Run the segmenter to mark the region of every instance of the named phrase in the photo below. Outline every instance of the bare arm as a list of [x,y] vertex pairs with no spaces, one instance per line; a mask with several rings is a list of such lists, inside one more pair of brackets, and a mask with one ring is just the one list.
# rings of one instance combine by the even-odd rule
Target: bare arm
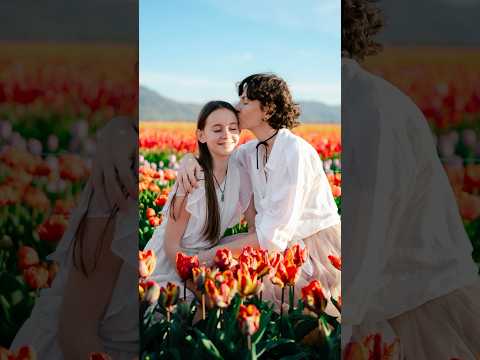
[[[96,269],[86,277],[83,272],[72,266],[68,278],[60,310],[59,329],[59,344],[65,359],[82,360],[87,359],[90,352],[104,352],[103,345],[98,335],[100,323],[110,302],[113,291],[123,260],[112,253],[111,248],[114,226],[114,221],[110,221],[103,238],[104,242],[98,258]],[[107,218],[86,218],[85,225],[85,237],[83,253],[87,269],[92,269],[96,246],[102,233],[98,229],[104,229],[107,224]],[[76,264],[80,264],[78,255]]]

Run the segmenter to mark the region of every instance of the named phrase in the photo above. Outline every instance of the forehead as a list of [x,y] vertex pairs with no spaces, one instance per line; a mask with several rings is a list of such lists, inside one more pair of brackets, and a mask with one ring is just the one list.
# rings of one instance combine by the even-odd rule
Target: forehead
[[227,109],[217,109],[209,115],[207,119],[207,123],[211,125],[218,125],[234,123],[238,122],[237,118],[233,112]]

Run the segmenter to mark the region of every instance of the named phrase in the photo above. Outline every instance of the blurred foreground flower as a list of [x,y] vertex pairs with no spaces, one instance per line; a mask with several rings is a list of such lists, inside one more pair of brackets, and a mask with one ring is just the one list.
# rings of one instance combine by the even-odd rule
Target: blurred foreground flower
[[160,294],[160,286],[155,281],[151,280],[140,279],[139,284],[139,290],[140,300],[146,302],[151,305],[156,303],[158,301]]
[[139,251],[138,259],[139,261],[139,275],[142,277],[147,277],[151,275],[155,269],[156,265],[156,257],[155,253],[151,250],[147,250],[145,251]]
[[27,246],[21,246],[17,252],[18,266],[20,270],[24,270],[33,265],[35,265],[39,263],[39,257],[37,252],[34,248]]
[[29,286],[33,289],[37,289],[44,288],[48,287],[49,273],[45,267],[41,265],[34,265],[36,266],[31,266],[24,270],[23,277],[28,286]]
[[112,360],[112,359],[108,354],[101,352],[94,352],[89,354],[89,360]]

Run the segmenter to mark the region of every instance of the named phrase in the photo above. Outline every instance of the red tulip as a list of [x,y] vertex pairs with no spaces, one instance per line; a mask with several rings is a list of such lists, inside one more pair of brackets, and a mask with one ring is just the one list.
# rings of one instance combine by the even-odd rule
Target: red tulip
[[284,262],[279,263],[276,269],[275,273],[271,278],[272,283],[281,287],[285,287],[286,285],[293,286],[295,285],[299,278],[301,273],[301,268],[292,263]]
[[23,271],[23,277],[26,283],[33,289],[46,288],[48,285],[49,274],[48,270],[44,267],[40,265],[35,265],[29,267]]
[[145,251],[139,251],[138,259],[139,261],[139,275],[142,277],[147,277],[151,275],[155,269],[156,265],[156,256],[153,252],[152,250],[147,250]]
[[257,332],[259,328],[260,324],[260,312],[256,306],[252,304],[246,306],[242,304],[239,309],[238,318],[239,325],[241,330],[243,334],[251,336]]
[[181,252],[176,253],[176,266],[177,272],[182,280],[185,282],[193,277],[192,270],[195,267],[199,267],[199,262],[197,256],[188,256]]
[[162,207],[165,205],[168,199],[169,198],[165,195],[160,195],[156,198],[155,203],[156,205]]
[[56,243],[60,240],[64,233],[67,226],[67,221],[64,215],[58,214],[53,214],[40,225],[38,229],[39,238],[44,241],[51,243]]
[[286,249],[284,254],[284,258],[286,262],[292,263],[296,265],[297,267],[301,267],[305,262],[307,259],[307,252],[306,248],[302,249],[299,244],[295,244],[291,247]]
[[279,264],[283,262],[284,260],[283,256],[281,253],[277,252],[273,252],[269,254],[269,262],[271,271],[271,275],[274,275]]
[[320,282],[317,280],[313,280],[312,282],[302,289],[302,296],[305,306],[312,311],[319,315],[323,313],[327,304],[327,300],[323,292]]
[[222,271],[229,269],[236,263],[235,259],[233,257],[232,253],[229,249],[225,248],[221,249],[218,249],[215,256],[214,261],[215,265]]
[[39,263],[39,257],[37,252],[34,248],[27,246],[21,246],[17,252],[18,266],[20,270],[23,270],[33,265],[35,265]]
[[341,270],[342,263],[341,262],[341,258],[333,255],[329,255],[328,258],[329,259],[331,263],[336,269]]

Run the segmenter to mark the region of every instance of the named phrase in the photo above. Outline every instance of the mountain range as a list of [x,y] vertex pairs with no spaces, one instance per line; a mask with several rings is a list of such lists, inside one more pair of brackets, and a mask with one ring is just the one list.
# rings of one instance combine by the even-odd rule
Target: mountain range
[[[171,121],[195,121],[203,104],[181,102],[168,98],[149,88],[144,86],[140,86],[139,101],[139,116],[141,121],[156,121],[160,120]],[[340,106],[333,106],[314,101],[301,101],[299,103],[301,112],[300,121],[307,123],[339,123],[341,118],[340,116],[341,110]]]

